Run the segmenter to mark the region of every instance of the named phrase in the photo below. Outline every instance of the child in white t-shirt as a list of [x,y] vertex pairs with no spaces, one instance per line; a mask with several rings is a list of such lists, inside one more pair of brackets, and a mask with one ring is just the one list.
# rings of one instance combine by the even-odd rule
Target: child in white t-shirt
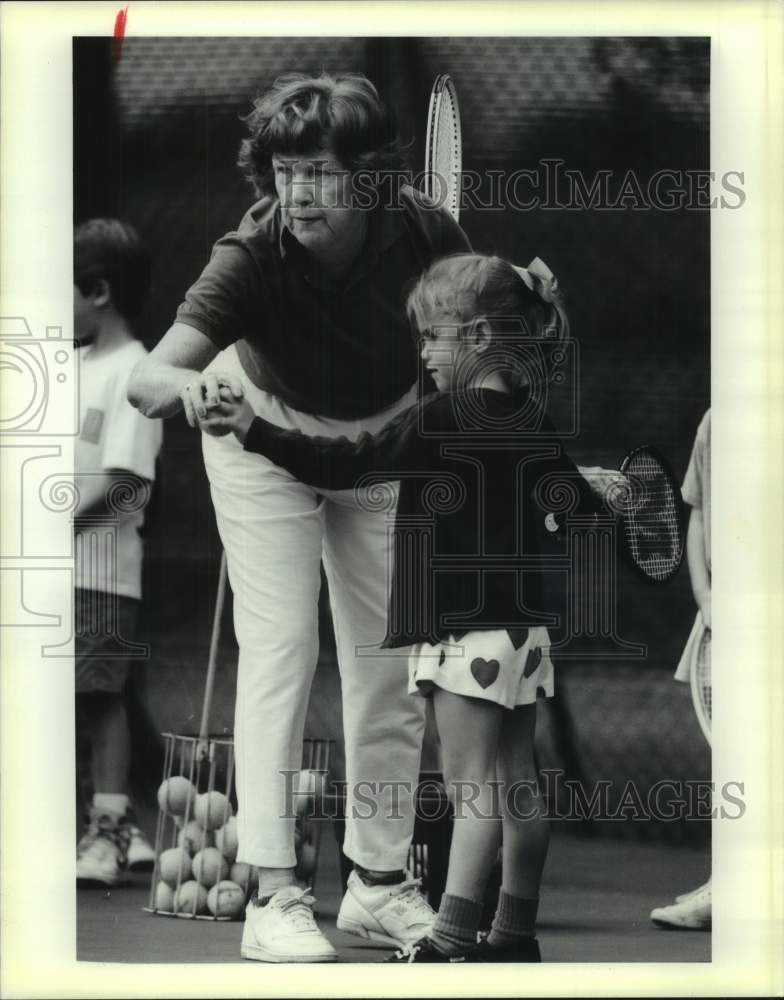
[[75,445],[77,504],[74,515],[75,545],[75,677],[77,732],[88,735],[91,746],[91,777],[94,792],[88,826],[77,848],[77,882],[113,885],[124,880],[128,867],[148,867],[154,860],[153,850],[136,823],[128,794],[131,745],[124,697],[141,591],[144,510],[155,475],[156,460],[162,441],[162,422],[145,419],[127,400],[127,383],[134,365],[148,353],[133,333],[131,324],[140,307],[149,284],[150,256],[130,225],[113,219],[94,219],[76,228],[74,244],[74,319],[80,369],[80,430]]

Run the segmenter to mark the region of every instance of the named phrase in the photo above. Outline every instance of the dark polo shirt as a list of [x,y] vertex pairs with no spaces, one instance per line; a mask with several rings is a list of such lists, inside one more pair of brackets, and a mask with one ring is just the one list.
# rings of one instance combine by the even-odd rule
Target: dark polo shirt
[[401,188],[398,208],[378,208],[369,213],[367,242],[345,278],[337,285],[325,275],[282,223],[279,200],[265,198],[250,208],[237,229],[216,242],[209,262],[179,308],[175,319],[202,332],[221,350],[235,342],[244,369],[255,385],[273,394],[296,410],[339,419],[359,419],[388,407],[406,393],[417,379],[417,352],[405,312],[406,293],[416,277],[437,256],[471,250],[468,239],[445,208],[437,208],[424,195],[410,187]]

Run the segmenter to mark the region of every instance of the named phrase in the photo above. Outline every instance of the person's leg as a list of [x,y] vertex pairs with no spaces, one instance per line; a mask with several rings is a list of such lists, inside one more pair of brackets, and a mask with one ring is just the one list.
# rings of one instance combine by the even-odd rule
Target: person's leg
[[[378,650],[386,632],[389,586],[387,556],[390,524],[387,513],[359,509],[351,495],[331,494],[325,513],[324,561],[329,586],[341,678],[347,786],[345,854],[358,866],[369,871],[404,874],[414,823],[413,791],[418,783],[425,715],[423,699],[408,695],[407,649]],[[372,801],[372,809],[357,799],[357,792],[365,802]]]
[[[237,860],[259,868],[259,889],[247,907],[240,949],[243,958],[274,963],[335,961],[337,954],[316,925],[312,909],[314,898],[295,885],[294,813],[290,799],[290,774],[301,769],[304,722],[318,653],[318,603],[322,533],[321,503],[314,492],[259,455],[246,453],[233,436],[215,439],[203,434],[205,463],[234,598],[234,625],[239,648],[234,739],[238,845]],[[248,390],[251,406],[258,394]]]
[[453,955],[463,954],[475,947],[486,883],[497,854],[499,843],[498,797],[495,785],[499,737],[505,710],[494,702],[462,696],[435,687],[433,698],[435,719],[441,741],[446,786],[454,805],[455,815],[445,891],[431,936],[440,950]]
[[92,696],[92,774],[95,794],[127,796],[131,757],[131,745],[130,734],[123,693],[106,692]]
[[245,452],[232,436],[213,438],[203,434],[203,450],[220,535],[225,552],[234,601],[234,621],[239,650],[235,720],[236,787],[238,800],[238,860],[259,868],[262,889],[292,882],[295,862],[294,823],[286,796],[286,773],[301,769],[303,728],[312,677],[318,654],[317,616],[322,532],[321,504],[314,492],[262,457]]
[[132,834],[128,820],[131,805],[128,790],[131,755],[131,741],[124,696],[130,662],[116,656],[115,640],[116,630],[126,638],[133,638],[138,604],[136,600],[78,588],[75,593],[75,641],[76,727],[90,747],[90,780],[92,792],[88,823],[77,845],[77,881],[114,885],[123,880],[128,865]]
[[502,860],[502,883],[497,911],[486,943],[500,951],[521,954],[527,950],[539,952],[533,944],[542,873],[549,846],[550,828],[539,786],[534,753],[536,702],[505,713],[499,746],[498,775],[500,781],[503,831]]
[[355,862],[336,922],[339,929],[381,942],[406,946],[425,936],[436,916],[419,889],[419,883],[407,877],[405,870],[414,826],[414,791],[418,783],[425,716],[423,699],[408,695],[408,649],[378,650],[386,632],[388,585],[387,552],[391,522],[385,514],[360,509],[352,494],[331,494],[327,505],[324,561],[329,585],[341,677],[347,788],[345,854]]

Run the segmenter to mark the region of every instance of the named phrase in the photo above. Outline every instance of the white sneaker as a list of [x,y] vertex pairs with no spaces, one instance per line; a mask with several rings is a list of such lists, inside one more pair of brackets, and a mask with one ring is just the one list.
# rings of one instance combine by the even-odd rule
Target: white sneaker
[[707,882],[693,890],[682,894],[675,897],[675,902],[678,903],[685,902],[704,890],[710,890],[712,885],[712,878],[709,878]]
[[112,886],[127,880],[126,865],[126,844],[115,821],[109,816],[95,816],[77,846],[76,875],[78,883],[93,883],[97,882]]
[[650,919],[659,926],[670,929],[695,929],[702,930],[711,928],[711,888],[703,888],[692,895],[684,901],[663,907],[654,909],[650,915]]
[[247,904],[241,947],[241,956],[246,959],[278,963],[306,963],[336,961],[337,953],[316,925],[312,909],[315,900],[307,891],[295,886],[286,886],[273,894],[262,906],[256,896]]
[[363,938],[400,947],[412,944],[427,936],[435,921],[436,914],[420,891],[421,879],[411,879],[396,885],[366,886],[355,871],[351,871],[348,879],[347,890],[342,902],[337,919],[337,928]]

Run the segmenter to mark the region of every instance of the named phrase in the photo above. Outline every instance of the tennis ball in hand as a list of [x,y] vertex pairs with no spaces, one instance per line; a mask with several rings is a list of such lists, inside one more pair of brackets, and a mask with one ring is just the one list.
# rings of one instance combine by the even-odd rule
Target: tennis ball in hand
[[216,916],[236,918],[242,913],[246,900],[246,895],[242,888],[234,882],[229,880],[222,880],[212,887],[207,894],[207,907],[210,913]]
[[193,860],[193,876],[204,886],[209,888],[227,877],[229,873],[229,866],[219,850],[215,847],[209,847],[197,853]]
[[154,908],[159,911],[174,912],[174,890],[164,881],[160,881],[156,887],[154,901]]
[[224,825],[228,818],[233,815],[233,810],[227,797],[221,792],[213,791],[197,796],[194,809],[194,816],[199,825],[206,830],[214,831]]
[[181,882],[185,882],[192,877],[192,866],[190,857],[184,849],[178,847],[169,849],[161,853],[159,860],[159,871],[161,879],[171,887],[175,887],[179,878]]
[[189,780],[181,776],[175,776],[165,780],[159,787],[157,795],[159,806],[164,813],[174,816],[185,816],[188,809],[192,807],[197,794],[196,789]]
[[209,831],[205,830],[194,820],[190,820],[180,831],[177,838],[177,844],[188,852],[191,856],[206,848],[215,846],[215,835]]
[[236,817],[231,816],[225,824],[216,831],[214,841],[215,845],[221,852],[229,864],[233,864],[236,859],[238,845],[237,822]]
[[235,862],[231,867],[229,875],[230,880],[241,887],[247,896],[258,888],[258,869],[245,863]]
[[182,913],[188,913],[196,915],[205,912],[207,904],[207,889],[194,880],[183,883],[175,894],[174,901],[175,912]]

